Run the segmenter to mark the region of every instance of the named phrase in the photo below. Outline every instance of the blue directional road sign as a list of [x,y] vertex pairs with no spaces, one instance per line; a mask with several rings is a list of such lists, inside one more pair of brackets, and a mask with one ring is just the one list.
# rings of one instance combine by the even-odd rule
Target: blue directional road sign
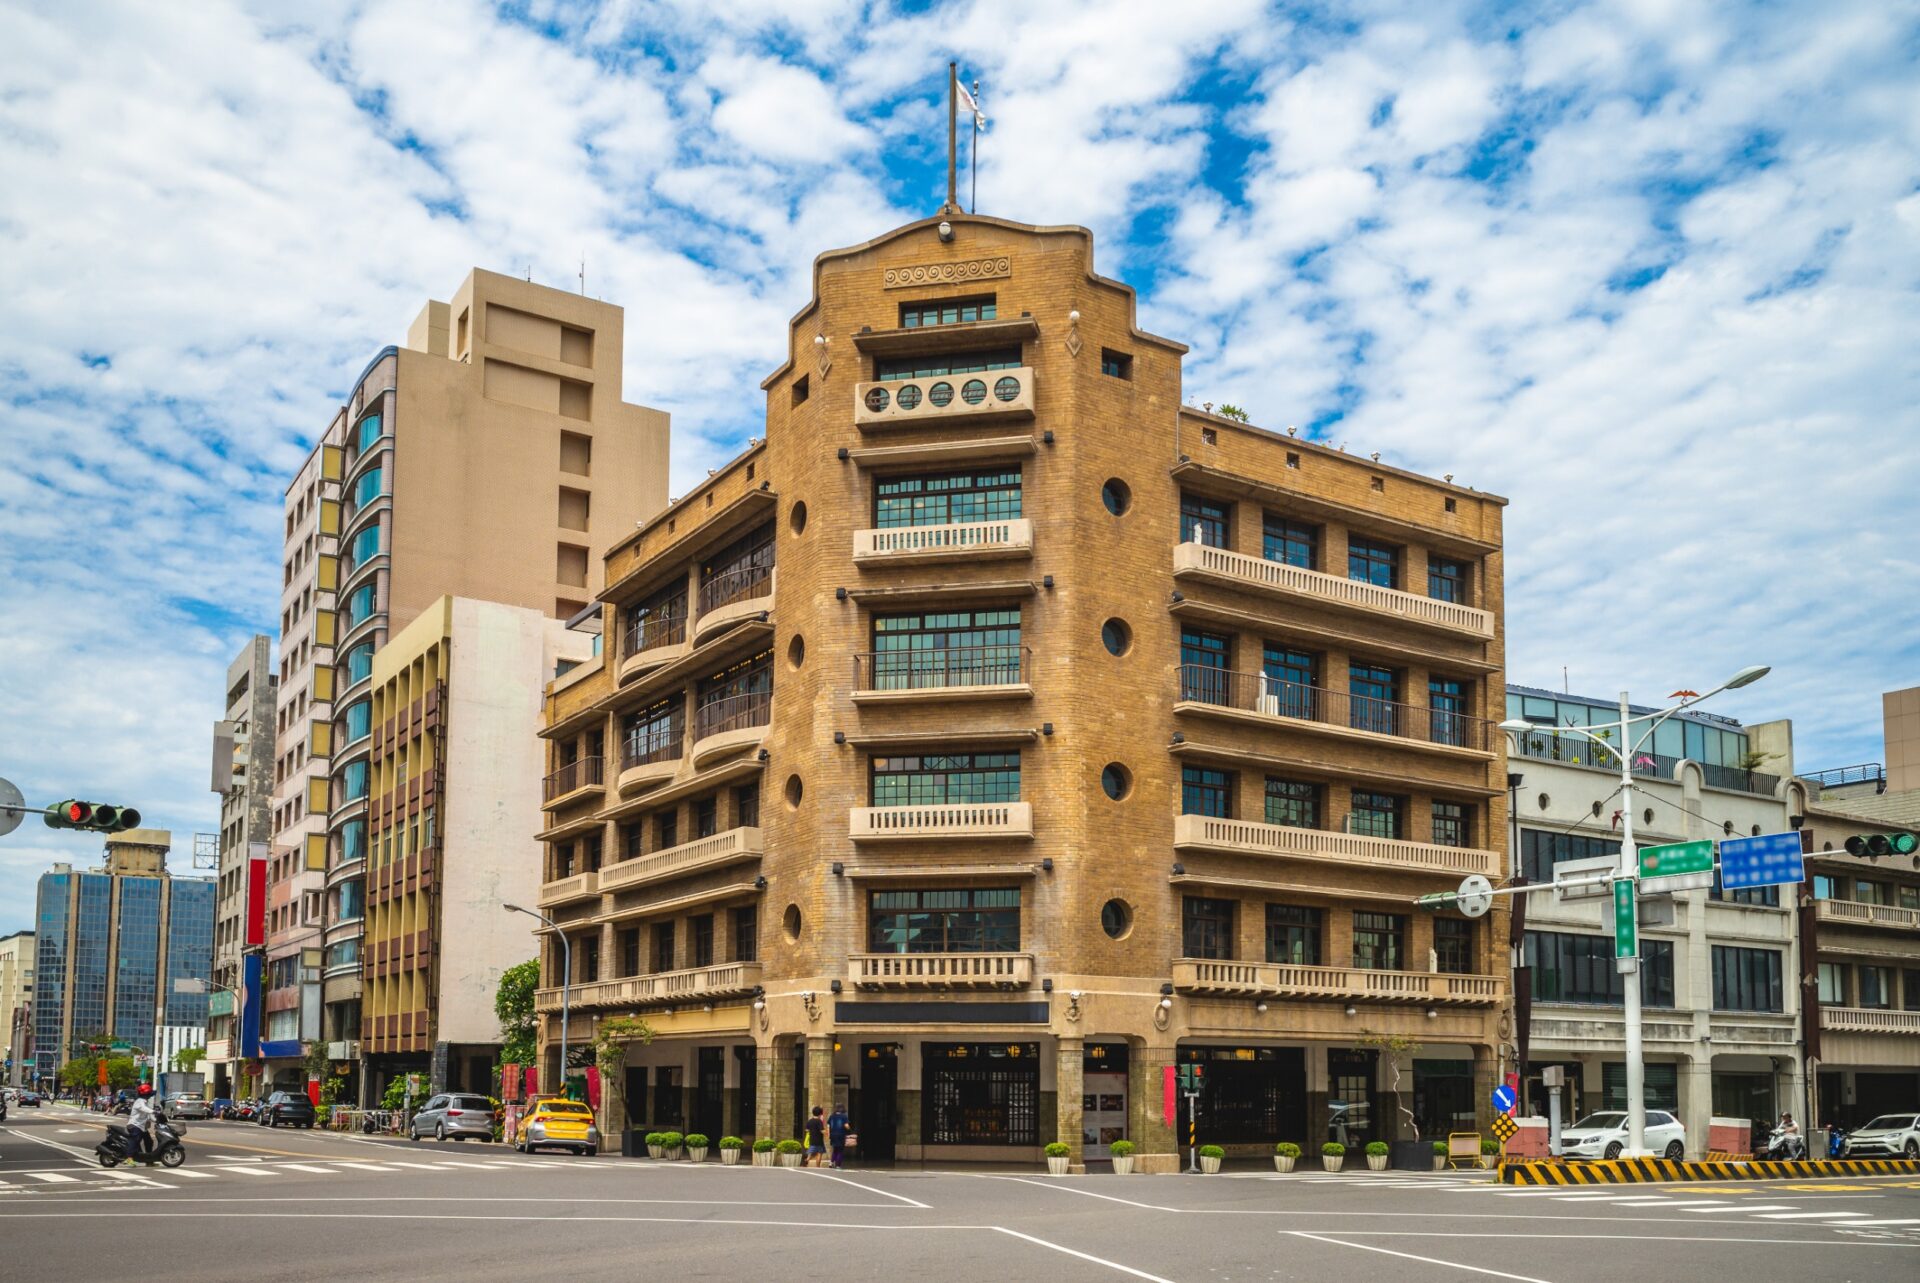
[[1805,880],[1800,834],[1794,831],[1747,838],[1721,840],[1718,845],[1722,888],[1729,890],[1752,887],[1798,883]]
[[1513,1089],[1504,1083],[1495,1087],[1492,1093],[1492,1103],[1497,1113],[1510,1113],[1516,1105],[1516,1095]]

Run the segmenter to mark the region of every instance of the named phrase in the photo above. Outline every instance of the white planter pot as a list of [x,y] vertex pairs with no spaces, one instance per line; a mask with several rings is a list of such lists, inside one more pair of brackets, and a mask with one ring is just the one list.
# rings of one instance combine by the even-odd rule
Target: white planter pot
[[722,1165],[737,1165],[742,1151],[738,1149],[728,1149],[720,1150],[720,1157]]
[[678,1161],[683,1157],[685,1152],[683,1148],[675,1148],[671,1150],[663,1150],[661,1157],[668,1161]]
[[647,1147],[649,1159],[657,1160],[663,1157],[664,1151],[662,1147],[656,1144],[649,1144]]
[[1063,1155],[1059,1156],[1046,1156],[1049,1175],[1068,1175],[1068,1167],[1070,1160],[1070,1155]]
[[704,1147],[689,1147],[687,1151],[687,1157],[693,1162],[697,1163],[706,1161],[710,1148]]
[[1199,1160],[1203,1174],[1218,1174],[1222,1162],[1221,1158],[1202,1155]]
[[1283,1173],[1292,1173],[1297,1159],[1294,1157],[1275,1154],[1273,1159],[1277,1171]]
[[1441,1171],[1445,1170],[1447,1160],[1444,1155],[1436,1154],[1433,1160],[1433,1170],[1437,1171]]
[[775,1165],[776,1154],[772,1151],[755,1151],[752,1155],[752,1164],[756,1166],[770,1167]]
[[1133,1173],[1135,1160],[1135,1156],[1130,1154],[1123,1156],[1115,1156],[1111,1159],[1115,1175],[1125,1175]]
[[1387,1167],[1389,1155],[1366,1155],[1367,1167],[1373,1171],[1384,1171]]
[[1482,1154],[1480,1164],[1482,1168],[1490,1170],[1497,1167],[1499,1160],[1499,1156],[1494,1154]]
[[804,1153],[783,1153],[778,1155],[780,1167],[799,1168],[804,1157]]
[[1323,1155],[1321,1160],[1325,1171],[1332,1172],[1339,1172],[1342,1168],[1345,1156]]

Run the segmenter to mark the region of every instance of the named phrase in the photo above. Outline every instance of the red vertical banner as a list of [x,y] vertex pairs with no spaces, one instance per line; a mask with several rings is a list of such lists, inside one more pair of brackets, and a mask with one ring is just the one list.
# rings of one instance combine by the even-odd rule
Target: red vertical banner
[[516,1102],[520,1101],[522,1070],[522,1065],[508,1063],[502,1065],[502,1086],[503,1100],[507,1102]]
[[247,868],[247,881],[244,915],[245,945],[256,947],[264,945],[267,889],[267,860],[263,857],[250,859]]
[[589,1066],[585,1071],[587,1102],[592,1110],[598,1111],[601,1103],[601,1073],[597,1067]]
[[1163,1119],[1168,1126],[1175,1126],[1177,1119],[1176,1067],[1171,1065],[1163,1066]]
[[537,1066],[525,1066],[523,1087],[526,1099],[530,1101],[538,1094],[539,1073]]
[[306,1089],[310,1103],[317,1109],[320,1103],[321,1089],[321,1081],[316,1077],[310,1077],[307,1081]]

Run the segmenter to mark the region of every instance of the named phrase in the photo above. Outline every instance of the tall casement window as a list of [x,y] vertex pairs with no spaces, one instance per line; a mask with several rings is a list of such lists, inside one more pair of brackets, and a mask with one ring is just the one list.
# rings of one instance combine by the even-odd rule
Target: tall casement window
[[1317,908],[1269,903],[1266,907],[1266,962],[1313,966],[1322,965],[1322,911]]
[[1777,1012],[1783,1011],[1782,956],[1779,951],[1716,945],[1712,947],[1713,1008],[1722,1011]]
[[1431,841],[1437,845],[1465,848],[1471,845],[1470,809],[1466,804],[1436,800],[1431,803]]
[[1020,892],[1016,887],[874,891],[869,895],[868,950],[879,953],[988,953],[1017,952],[1020,947]]
[[620,929],[617,936],[619,952],[619,974],[624,977],[640,975],[641,944],[640,939],[640,931],[637,927]]
[[1233,900],[1188,896],[1183,898],[1182,920],[1183,930],[1183,956],[1196,959],[1230,960],[1234,957],[1235,925],[1235,904]]
[[1012,802],[1020,800],[1020,755],[1016,753],[931,754],[878,757],[872,758],[870,792],[872,806],[893,806]]
[[1408,920],[1405,916],[1373,912],[1354,912],[1353,917],[1353,965],[1361,968],[1391,970],[1405,970],[1407,956],[1406,941]]
[[740,827],[757,827],[760,822],[760,784],[756,781],[742,786],[735,790],[735,826]]
[[874,518],[877,529],[939,526],[1016,519],[1022,515],[1022,472],[1018,468],[884,477],[875,480]]
[[1436,968],[1440,972],[1454,974],[1473,974],[1473,922],[1464,919],[1436,918],[1434,922],[1434,952]]
[[758,909],[753,905],[732,910],[732,936],[735,961],[749,962],[758,961],[757,943],[758,939]]
[[1024,680],[1020,611],[1017,607],[1009,609],[955,610],[876,617],[873,622],[872,686],[873,690],[909,690],[1018,684]]
[[1318,660],[1313,654],[1269,641],[1263,648],[1260,711],[1273,715],[1321,721],[1318,694]]
[[1389,735],[1399,734],[1397,677],[1393,670],[1373,664],[1351,663],[1349,674],[1349,723],[1353,728]]
[[1268,776],[1265,780],[1265,807],[1263,819],[1265,823],[1308,829],[1320,829],[1322,812],[1319,785],[1310,782],[1286,780]]
[[367,700],[360,700],[348,706],[343,717],[343,743],[351,743],[371,734],[371,703]]
[[1400,551],[1397,547],[1371,540],[1349,537],[1348,578],[1387,588],[1399,588]]
[[1181,493],[1179,542],[1194,542],[1210,547],[1226,549],[1231,547],[1231,504],[1188,493]]
[[659,761],[676,760],[681,756],[683,740],[682,713],[685,701],[676,697],[660,701],[624,719],[622,760],[624,768]]
[[729,731],[767,725],[770,720],[772,682],[773,683],[771,651],[753,656],[701,681],[697,687],[696,739]]
[[1468,741],[1468,685],[1461,680],[1436,676],[1429,679],[1430,737],[1432,743],[1464,747]]
[[351,686],[370,677],[373,652],[374,648],[372,642],[363,642],[348,651],[341,666],[345,673],[345,684]]
[[[1612,936],[1584,935],[1529,930],[1524,937],[1522,959],[1532,970],[1535,1001],[1606,1005],[1621,1005],[1625,999],[1622,981],[1615,964]],[[1674,1007],[1674,943],[1641,936],[1641,979],[1643,1003],[1650,1007]]]
[[694,835],[696,839],[712,836],[718,831],[718,798],[713,796],[698,799],[693,803],[694,825]]
[[1231,640],[1225,636],[1183,628],[1180,639],[1181,671],[1181,699],[1216,704],[1229,704]]
[[701,565],[700,609],[710,611],[734,602],[762,596],[768,593],[775,560],[774,525],[770,522],[730,544]]
[[1822,1005],[1837,1006],[1847,1006],[1847,965],[1823,962],[1818,964],[1817,979],[1818,1000]]
[[1351,795],[1350,810],[1347,831],[1352,834],[1391,839],[1404,838],[1404,799],[1398,796],[1370,791],[1354,790]]
[[675,925],[671,920],[653,923],[652,932],[652,942],[653,950],[652,969],[656,972],[676,970]]
[[1232,818],[1234,775],[1230,772],[1209,767],[1185,766],[1182,772],[1182,813],[1220,818]]
[[381,436],[382,417],[377,413],[366,415],[356,426],[353,437],[353,452],[355,459],[365,453]]
[[1428,595],[1434,599],[1457,604],[1467,604],[1469,576],[1467,565],[1462,562],[1429,556],[1428,562]]
[[1019,347],[1012,347],[971,352],[884,358],[875,361],[875,381],[894,381],[976,373],[1018,368],[1023,364]]
[[656,850],[665,850],[679,845],[680,839],[678,808],[670,807],[655,816],[656,834]]
[[341,776],[343,788],[342,801],[347,802],[363,799],[368,795],[369,776],[368,763],[364,758],[347,764],[342,770]]
[[354,591],[348,599],[345,611],[344,628],[351,629],[373,617],[377,610],[376,584],[369,582]]
[[995,295],[949,300],[935,300],[900,304],[900,325],[904,328],[919,328],[996,319],[997,315]]
[[355,483],[352,492],[352,509],[355,513],[383,494],[383,468],[371,468],[360,476]]
[[706,967],[714,964],[714,922],[712,914],[701,914],[688,918],[689,932],[689,967]]
[[355,534],[350,543],[344,569],[348,574],[365,564],[380,552],[381,526],[376,521]]
[[683,577],[624,610],[625,653],[632,654],[659,647],[680,644],[686,640],[687,606],[687,587]]
[[1263,516],[1263,557],[1267,560],[1312,570],[1319,569],[1319,528],[1267,511]]
[[580,968],[582,981],[589,983],[598,981],[600,977],[600,937],[596,934],[585,936],[578,941],[581,963]]

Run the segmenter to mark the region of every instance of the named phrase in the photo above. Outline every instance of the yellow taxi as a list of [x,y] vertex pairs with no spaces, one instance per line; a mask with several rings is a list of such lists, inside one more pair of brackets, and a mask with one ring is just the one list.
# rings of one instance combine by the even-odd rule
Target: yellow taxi
[[536,1101],[520,1117],[513,1141],[516,1151],[530,1154],[541,1148],[569,1149],[590,1156],[597,1154],[600,1138],[592,1113],[586,1104],[563,1098],[544,1098]]

